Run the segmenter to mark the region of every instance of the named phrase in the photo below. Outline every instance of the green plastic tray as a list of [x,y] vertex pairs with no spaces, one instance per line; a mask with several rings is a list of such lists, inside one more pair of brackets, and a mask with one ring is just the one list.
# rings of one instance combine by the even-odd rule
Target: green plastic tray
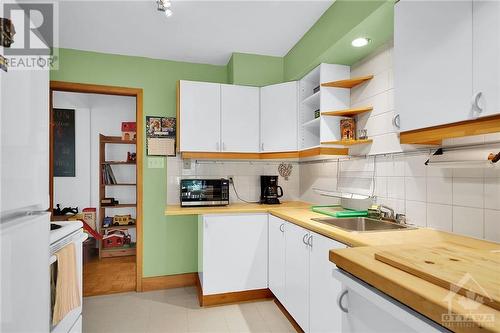
[[362,210],[361,211],[355,210],[347,210],[343,209],[340,205],[324,205],[322,206],[311,206],[311,210],[315,212],[323,214],[329,216],[338,218],[355,217],[364,217],[368,215],[368,210]]

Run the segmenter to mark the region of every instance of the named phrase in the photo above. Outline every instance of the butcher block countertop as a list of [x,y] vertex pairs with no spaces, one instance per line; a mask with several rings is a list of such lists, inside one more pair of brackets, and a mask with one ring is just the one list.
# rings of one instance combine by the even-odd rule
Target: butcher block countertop
[[[334,262],[337,266],[399,301],[454,332],[500,332],[500,311],[492,307],[484,305],[485,301],[475,302],[463,296],[420,277],[375,259],[375,254],[387,252],[397,254],[405,252],[415,254],[415,244],[410,246],[404,245],[375,246],[351,248],[330,251],[330,261]],[[467,247],[474,253],[482,249],[485,253],[484,258],[488,260],[498,259],[500,248],[499,244],[446,234],[446,242],[434,242],[422,237],[420,247],[461,247],[465,250],[456,253],[461,257],[467,256],[468,252]],[[479,280],[484,273],[494,274],[498,267],[491,267],[486,270],[478,264],[475,270],[469,261],[468,275],[454,281],[458,285],[464,284],[484,288],[483,292],[493,295],[498,293],[500,286],[500,274],[496,279],[497,285],[490,290],[487,285],[477,284],[475,279]],[[450,313],[457,316],[452,318],[467,318],[468,322],[453,322],[448,319]],[[441,269],[447,271],[446,266]]]
[[179,205],[167,205],[165,211],[165,215],[169,216],[182,215],[198,215],[209,214],[252,213],[267,213],[271,210],[279,210],[293,208],[298,208],[307,209],[312,205],[308,203],[297,201],[287,201],[277,205],[267,205],[255,203],[234,203],[226,206],[204,207],[182,207]]
[[[165,215],[174,215],[223,214],[228,213],[268,213],[315,232],[348,245],[350,248],[330,251],[330,260],[341,268],[427,317],[455,332],[491,332],[500,333],[500,311],[492,307],[467,299],[463,296],[451,293],[449,289],[376,259],[375,255],[384,251],[391,253],[416,253],[420,247],[450,246],[463,257],[472,252],[484,251],[486,260],[497,262],[500,251],[500,244],[425,228],[391,231],[365,232],[350,232],[310,220],[314,218],[326,218],[327,216],[310,211],[310,204],[303,202],[285,202],[280,205],[237,204],[221,207],[182,208],[178,205],[166,206]],[[452,314],[465,316],[470,322],[450,325],[441,320],[450,313],[449,308]],[[486,270],[491,275],[491,271],[499,268],[484,269],[486,267],[477,264],[477,271],[469,272],[474,276]],[[498,277],[496,288],[500,288],[500,275]],[[498,294],[499,290],[494,290],[490,294]],[[470,267],[476,267],[473,263]]]

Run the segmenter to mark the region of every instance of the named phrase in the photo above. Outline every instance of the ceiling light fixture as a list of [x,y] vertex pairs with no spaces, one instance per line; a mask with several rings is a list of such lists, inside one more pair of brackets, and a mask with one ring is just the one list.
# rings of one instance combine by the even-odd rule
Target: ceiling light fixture
[[354,39],[351,43],[351,45],[355,47],[362,47],[367,45],[372,41],[368,38],[364,37]]
[[157,10],[165,13],[166,17],[168,17],[172,16],[173,12],[171,8],[171,4],[170,0],[156,0],[157,4]]

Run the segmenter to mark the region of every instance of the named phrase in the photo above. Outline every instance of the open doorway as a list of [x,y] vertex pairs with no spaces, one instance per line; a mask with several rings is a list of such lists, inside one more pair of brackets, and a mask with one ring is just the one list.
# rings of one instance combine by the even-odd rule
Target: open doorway
[[101,86],[60,82],[51,82],[50,107],[51,130],[50,135],[50,176],[49,183],[52,220],[61,221],[75,219],[86,221],[89,235],[94,234],[84,245],[83,286],[83,295],[88,296],[141,290],[142,266],[142,89]]

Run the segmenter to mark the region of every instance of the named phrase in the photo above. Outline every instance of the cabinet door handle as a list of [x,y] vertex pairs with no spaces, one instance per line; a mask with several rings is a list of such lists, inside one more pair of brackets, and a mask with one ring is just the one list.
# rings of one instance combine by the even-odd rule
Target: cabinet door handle
[[394,116],[393,121],[393,125],[397,128],[399,129],[400,127],[400,114],[398,114]]
[[284,223],[283,223],[279,226],[279,230],[283,233],[284,233]]
[[473,98],[472,105],[474,109],[474,111],[477,111],[477,113],[481,113],[483,110],[483,108],[479,106],[479,102],[482,96],[482,92],[477,92],[474,96]]
[[264,143],[261,143],[261,151],[264,151]]
[[342,312],[347,313],[348,313],[348,308],[344,307],[342,303],[343,298],[348,294],[348,289],[344,289],[338,296],[337,299],[337,303]]
[[308,245],[307,238],[307,237],[310,235],[306,234],[304,235],[302,240],[305,245]]
[[307,241],[307,243],[312,249],[313,243],[313,237],[314,236],[310,235]]

